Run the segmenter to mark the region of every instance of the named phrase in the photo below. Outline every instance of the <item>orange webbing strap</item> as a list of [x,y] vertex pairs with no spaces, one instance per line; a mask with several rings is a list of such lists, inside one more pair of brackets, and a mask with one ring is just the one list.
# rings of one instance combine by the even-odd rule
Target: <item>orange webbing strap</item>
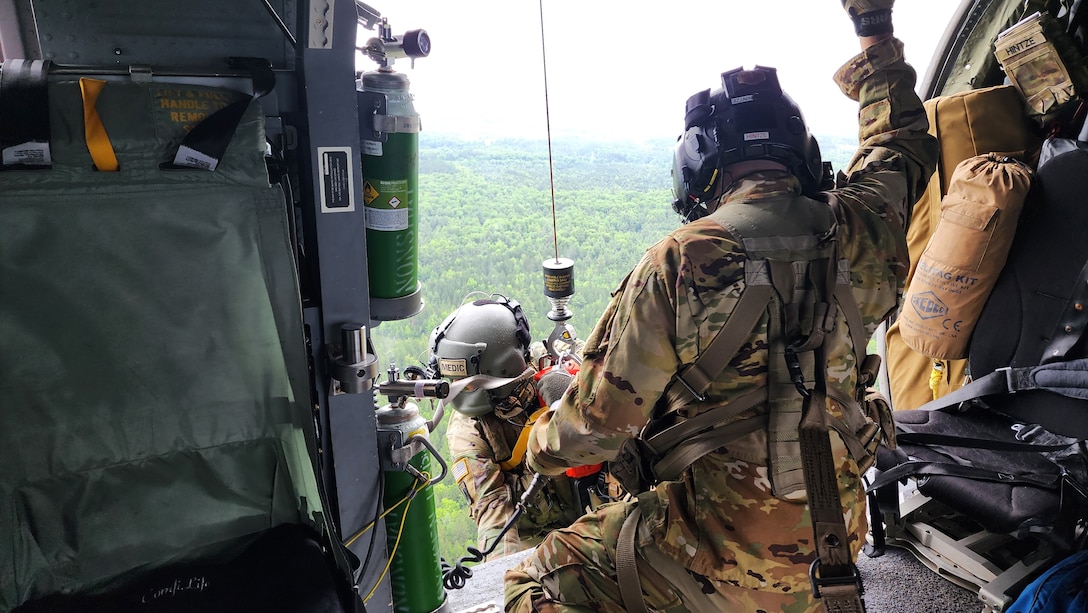
[[510,458],[506,461],[499,464],[501,471],[509,471],[521,464],[526,454],[530,431],[533,425],[536,421],[549,407],[544,406],[540,408],[531,415],[528,421],[523,427],[516,442]]
[[80,78],[79,82],[83,101],[85,134],[86,143],[96,170],[106,172],[115,172],[119,170],[119,165],[112,145],[96,109],[96,102],[107,81],[87,78]]

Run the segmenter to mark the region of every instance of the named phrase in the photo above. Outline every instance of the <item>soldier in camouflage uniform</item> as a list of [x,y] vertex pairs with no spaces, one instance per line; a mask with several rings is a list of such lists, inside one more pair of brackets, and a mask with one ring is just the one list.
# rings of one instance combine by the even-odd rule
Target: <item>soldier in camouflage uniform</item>
[[[483,551],[496,540],[514,513],[516,504],[534,476],[523,464],[527,433],[541,406],[540,390],[557,398],[571,378],[565,371],[550,372],[545,387],[534,380],[535,367],[545,352],[542,342],[530,343],[529,328],[518,303],[498,295],[464,305],[453,313],[431,334],[432,366],[444,376],[456,380],[478,373],[513,380],[493,390],[480,389],[461,393],[452,399],[454,410],[446,434],[452,458],[451,473],[468,502],[470,514],[478,526],[478,548]],[[572,480],[560,475],[548,483],[507,532],[488,559],[493,559],[536,545],[549,530],[569,525],[585,511],[576,505]]]
[[[676,480],[661,482],[635,500],[602,506],[569,527],[552,532],[523,563],[505,574],[506,611],[625,611],[624,594],[617,579],[617,543],[623,522],[638,508],[642,514],[635,533],[635,563],[645,605],[652,611],[778,611],[790,613],[823,609],[810,591],[809,566],[814,560],[813,529],[804,497],[774,496],[769,476],[767,430],[758,431],[693,461]],[[678,370],[694,361],[729,318],[745,287],[745,248],[720,224],[709,218],[685,224],[649,250],[620,286],[586,344],[583,366],[563,397],[532,429],[527,461],[532,470],[554,476],[567,466],[613,459],[627,440],[641,433]],[[937,148],[915,89],[915,73],[903,58],[903,45],[890,32],[891,0],[843,0],[857,28],[862,51],[834,75],[844,94],[860,103],[859,125],[860,147],[831,197],[837,201],[839,257],[848,260],[850,289],[858,304],[867,336],[897,308],[908,266],[905,234],[910,207],[923,190],[936,164]],[[722,165],[705,203],[710,213],[734,203],[756,203],[785,213],[805,198],[798,170],[765,158]],[[705,392],[706,401],[688,406],[688,417],[727,403],[768,384],[768,317],[765,313],[740,350]],[[833,432],[831,439],[852,561],[856,559],[867,529],[863,486],[857,464]],[[851,398],[857,383],[855,351],[841,310],[827,346],[827,386]],[[858,24],[874,13],[888,30],[872,34]],[[735,419],[765,414],[768,408],[758,405]],[[833,400],[827,403],[828,414],[840,415],[840,404]]]

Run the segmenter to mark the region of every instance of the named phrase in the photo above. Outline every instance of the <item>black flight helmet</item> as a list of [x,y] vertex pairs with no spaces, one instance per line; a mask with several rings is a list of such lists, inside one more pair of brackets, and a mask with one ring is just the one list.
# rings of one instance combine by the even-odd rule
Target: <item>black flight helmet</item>
[[764,159],[781,163],[800,181],[803,193],[810,195],[819,192],[824,183],[824,170],[818,145],[809,132],[799,106],[781,89],[775,68],[757,66],[752,70],[736,69],[722,73],[722,89],[701,91],[690,97],[686,103],[684,132],[678,139],[674,152],[673,182],[675,199],[673,207],[685,223],[707,215],[706,203],[713,195],[715,183],[722,169],[737,162]]

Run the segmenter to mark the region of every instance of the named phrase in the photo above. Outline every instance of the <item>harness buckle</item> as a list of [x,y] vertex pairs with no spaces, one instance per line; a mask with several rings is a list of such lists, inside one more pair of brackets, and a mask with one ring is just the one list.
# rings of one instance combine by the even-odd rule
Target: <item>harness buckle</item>
[[1016,393],[1017,389],[1012,367],[1006,366],[1007,367],[998,368],[993,372],[1004,372],[1006,383],[1006,389],[1008,393],[1012,394]]
[[821,565],[818,557],[810,564],[809,571],[809,577],[813,596],[818,599],[822,597],[820,591],[820,587],[854,584],[859,595],[864,593],[861,576],[855,563],[849,563],[850,574],[844,576],[830,577],[818,577],[818,571]]
[[800,362],[795,350],[791,347],[787,346],[784,353],[785,360],[788,372],[789,372],[791,381],[795,386],[802,397],[807,398],[812,394],[805,386],[805,381]]
[[691,385],[687,383],[681,375],[677,372],[676,379],[685,389],[687,389],[698,402],[703,402],[706,400],[706,396],[700,393],[694,389]]

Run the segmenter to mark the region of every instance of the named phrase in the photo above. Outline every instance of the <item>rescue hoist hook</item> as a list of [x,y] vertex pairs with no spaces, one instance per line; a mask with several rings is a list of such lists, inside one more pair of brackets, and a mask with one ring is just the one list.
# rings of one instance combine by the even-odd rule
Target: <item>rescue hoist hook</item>
[[[580,364],[580,359],[575,354],[576,331],[568,322],[574,314],[567,308],[570,297],[574,294],[573,260],[559,257],[554,178],[554,168],[550,122],[550,110],[548,90],[543,0],[538,0],[540,18],[542,59],[546,130],[548,148],[549,178],[553,232],[554,258],[549,258],[543,261],[544,285],[544,294],[552,305],[552,309],[546,316],[556,324],[544,343],[545,347],[553,363],[559,363],[563,358],[570,357]],[[559,341],[566,345],[562,350],[558,345]]]

